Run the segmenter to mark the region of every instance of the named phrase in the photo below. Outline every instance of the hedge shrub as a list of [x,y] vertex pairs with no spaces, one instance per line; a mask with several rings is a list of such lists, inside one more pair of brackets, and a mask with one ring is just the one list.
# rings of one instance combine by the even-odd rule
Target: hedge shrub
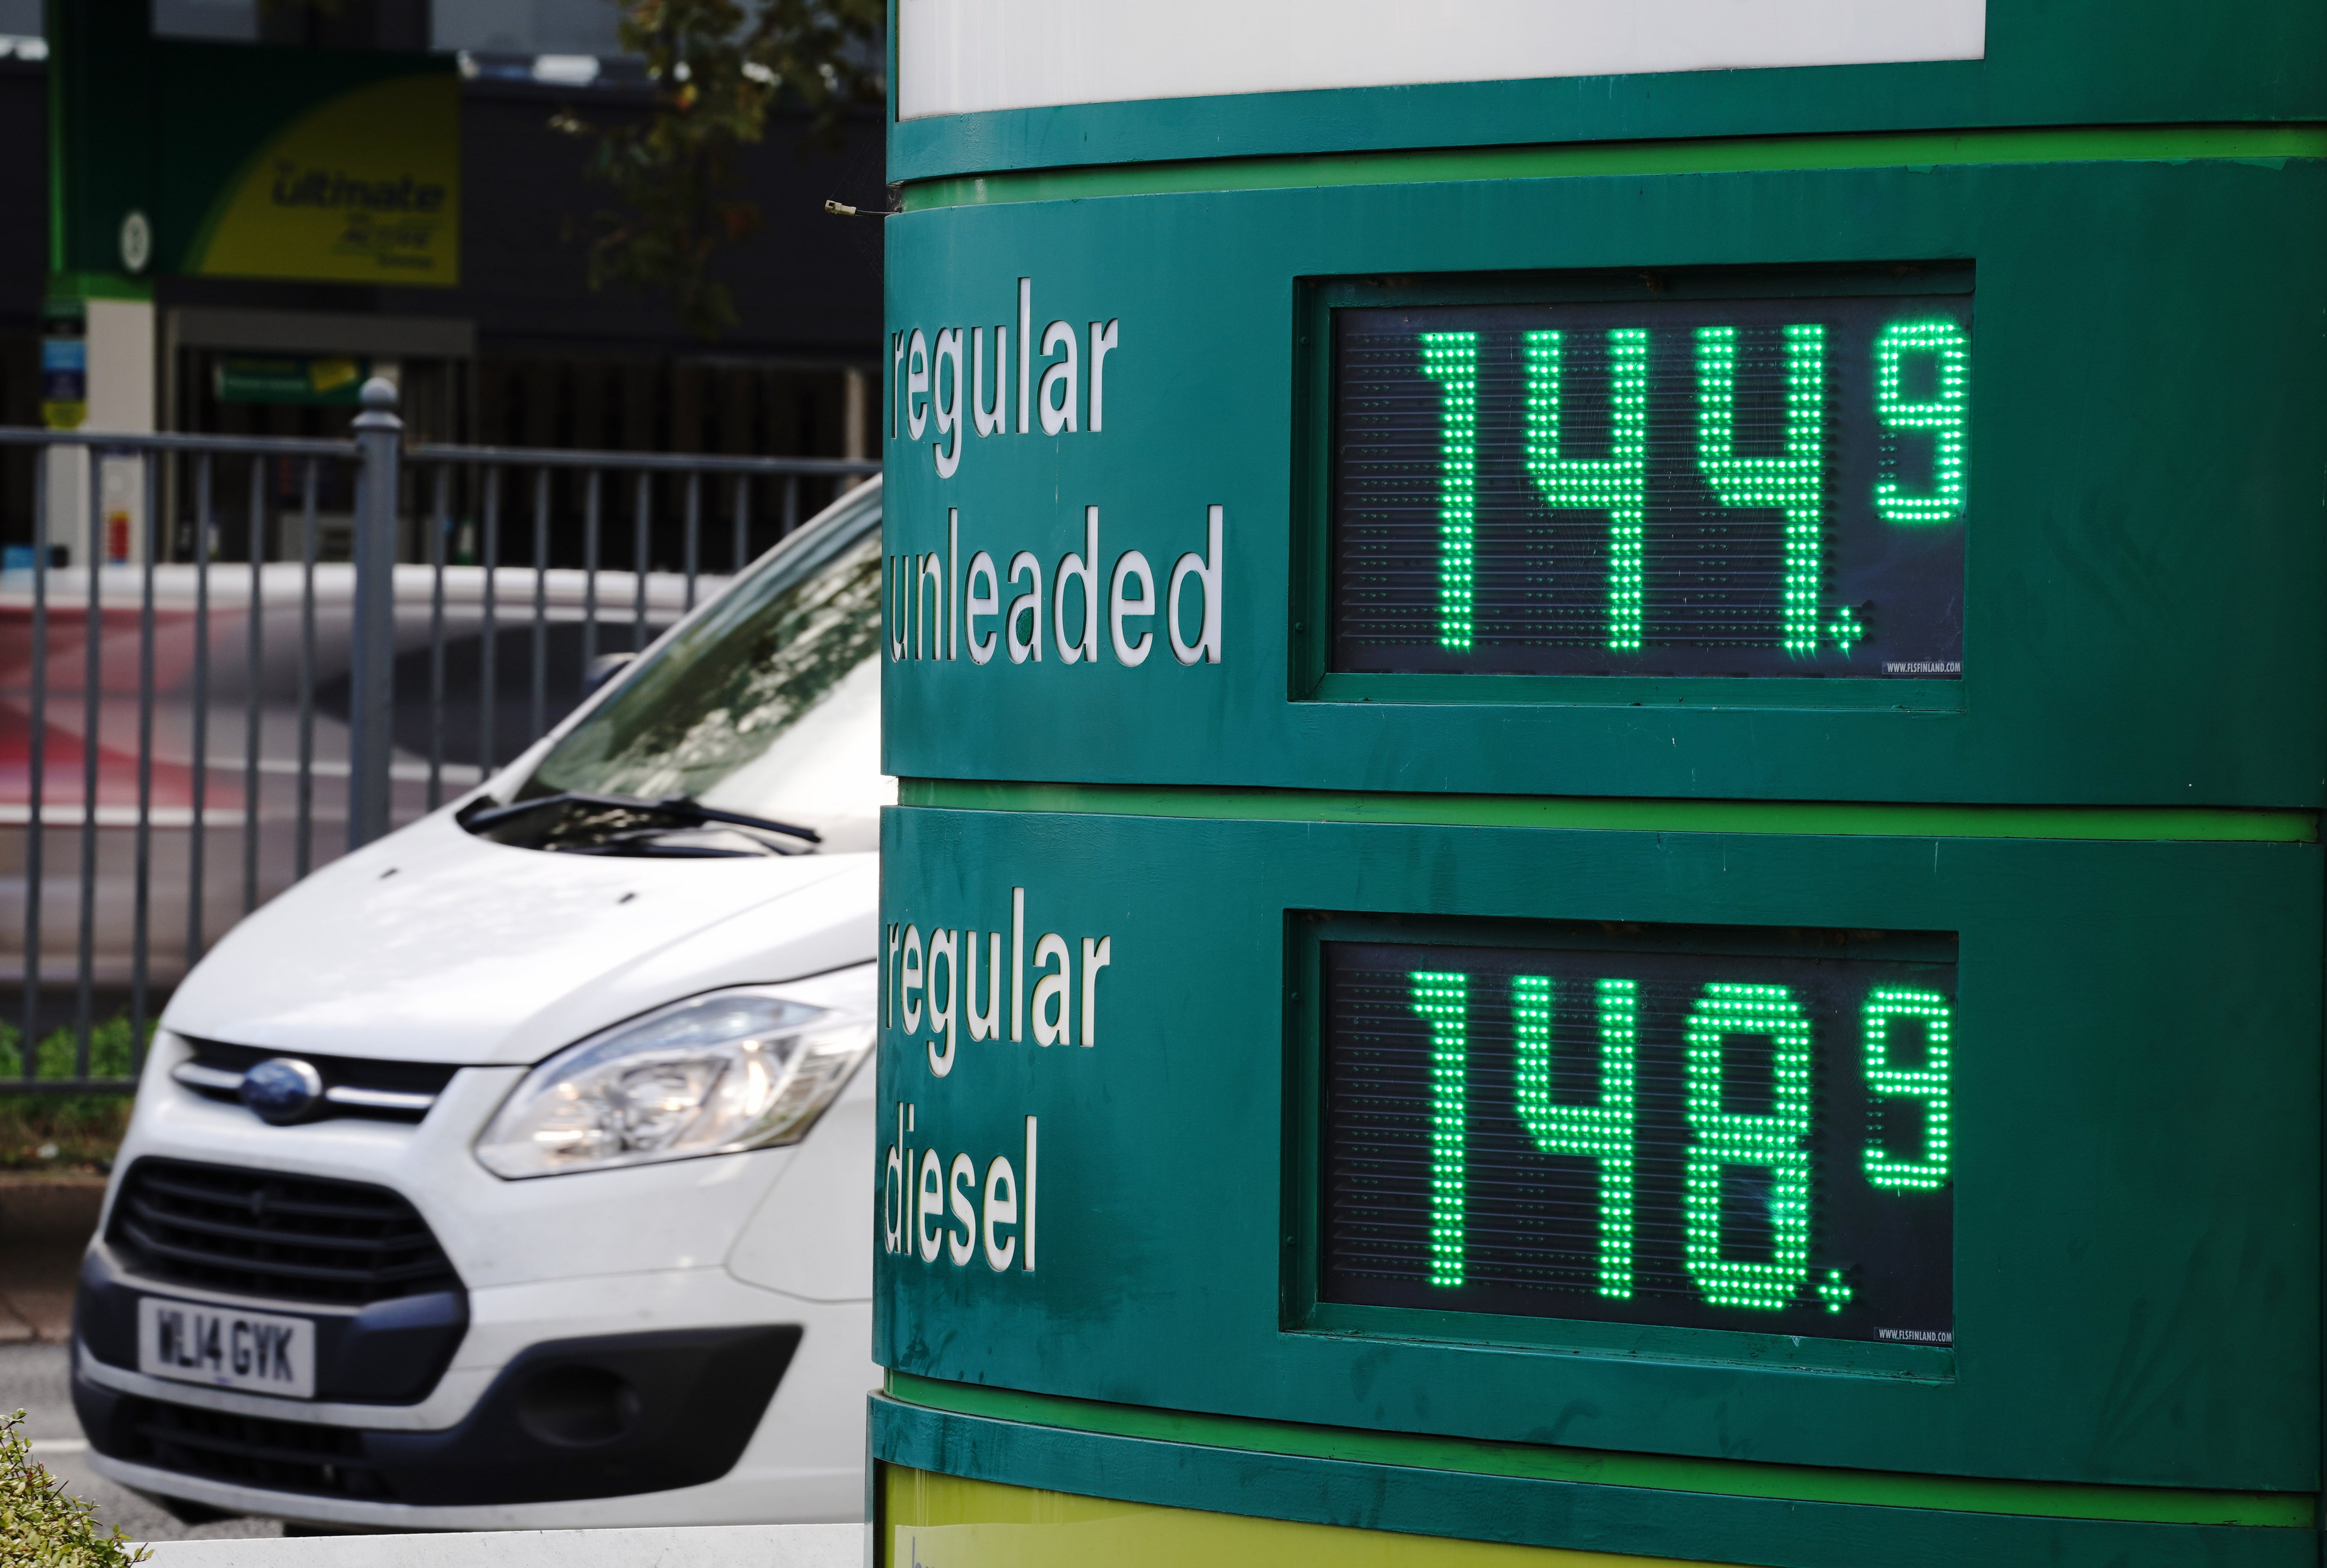
[[30,1442],[19,1430],[26,1414],[21,1408],[0,1425],[0,1568],[123,1568],[149,1557],[150,1549],[129,1543],[117,1526],[101,1535],[90,1502],[72,1498],[32,1456]]

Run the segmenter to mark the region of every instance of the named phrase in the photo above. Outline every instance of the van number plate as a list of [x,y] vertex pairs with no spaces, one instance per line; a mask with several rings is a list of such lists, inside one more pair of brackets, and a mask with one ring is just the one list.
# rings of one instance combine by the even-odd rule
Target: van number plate
[[315,1326],[310,1320],[236,1311],[148,1296],[139,1299],[139,1371],[148,1376],[287,1397],[312,1398],[314,1393]]

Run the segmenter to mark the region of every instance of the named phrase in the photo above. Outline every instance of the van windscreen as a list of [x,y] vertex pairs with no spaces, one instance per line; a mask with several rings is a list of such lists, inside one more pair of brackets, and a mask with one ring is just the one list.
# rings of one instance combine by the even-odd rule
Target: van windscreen
[[877,848],[879,807],[893,800],[893,783],[881,775],[879,748],[880,542],[874,528],[806,574],[779,569],[749,575],[648,658],[610,697],[556,742],[513,798],[517,801],[570,791],[656,799],[680,795],[720,809],[776,818],[816,829],[827,852]]

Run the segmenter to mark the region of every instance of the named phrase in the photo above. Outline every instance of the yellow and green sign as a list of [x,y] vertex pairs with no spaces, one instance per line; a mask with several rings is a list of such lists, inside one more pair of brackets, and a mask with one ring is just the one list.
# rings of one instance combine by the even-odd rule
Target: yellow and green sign
[[432,72],[391,78],[339,94],[294,117],[254,153],[216,199],[183,256],[180,269],[194,275],[444,286],[454,286],[459,278],[460,173],[458,78]]
[[154,274],[432,287],[456,287],[460,280],[461,141],[460,80],[452,57],[409,51],[304,48],[154,38],[143,0],[84,0],[56,9],[52,39],[51,274],[76,281],[71,293],[122,287],[143,293]]

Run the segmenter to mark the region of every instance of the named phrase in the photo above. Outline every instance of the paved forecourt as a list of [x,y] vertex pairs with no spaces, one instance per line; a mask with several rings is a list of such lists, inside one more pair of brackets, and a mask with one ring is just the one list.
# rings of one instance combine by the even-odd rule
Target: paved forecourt
[[902,803],[886,819],[872,1512],[882,1563],[1228,1563],[2271,1565],[2314,1563],[2321,1453],[2322,804],[2326,783],[2327,12],[2291,0],[1933,0],[1920,6],[1578,1],[1551,23],[1516,0],[1079,8],[1063,0],[902,0],[894,12],[888,271],[885,743]]

